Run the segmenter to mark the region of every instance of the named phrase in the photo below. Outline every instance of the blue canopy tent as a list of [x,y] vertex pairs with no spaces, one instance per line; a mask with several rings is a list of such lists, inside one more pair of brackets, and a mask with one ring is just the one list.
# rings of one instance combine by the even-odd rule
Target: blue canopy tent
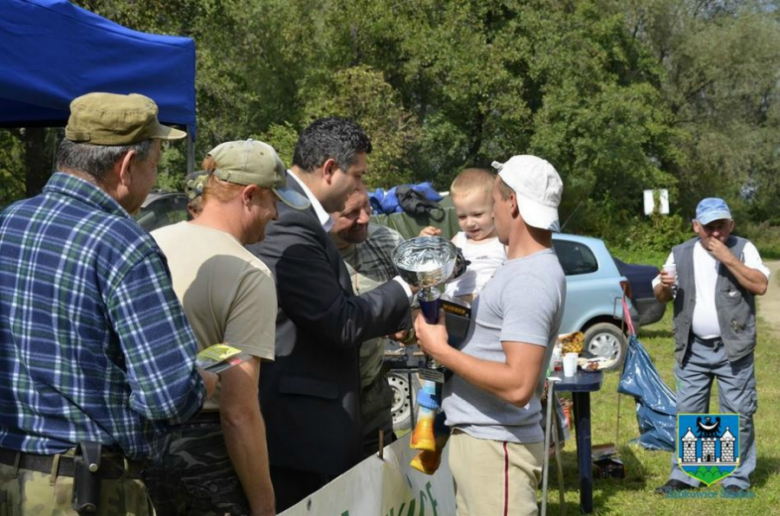
[[196,124],[195,76],[195,44],[191,38],[156,35],[133,31],[76,6],[65,0],[2,0],[0,11],[0,126],[63,126],[67,123],[70,100],[87,92],[140,93],[152,98],[159,105],[161,122],[182,127],[188,134],[188,169],[192,170]]

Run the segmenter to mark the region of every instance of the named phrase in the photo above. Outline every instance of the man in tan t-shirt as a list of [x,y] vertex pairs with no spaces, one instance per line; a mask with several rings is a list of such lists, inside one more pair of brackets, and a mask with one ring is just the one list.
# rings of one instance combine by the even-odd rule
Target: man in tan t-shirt
[[275,283],[269,269],[243,246],[262,241],[267,222],[277,218],[277,198],[297,209],[309,207],[309,200],[285,187],[285,168],[273,148],[262,142],[248,140],[223,143],[212,150],[203,162],[203,169],[210,172],[203,193],[203,210],[196,219],[156,230],[153,235],[167,257],[175,291],[195,332],[200,350],[222,341],[251,355],[252,359],[223,372],[218,390],[199,416],[185,426],[170,446],[162,464],[149,474],[150,491],[159,514],[215,515],[230,514],[274,514],[275,499],[269,473],[265,428],[259,405],[258,388],[261,361],[274,359],[277,304]]

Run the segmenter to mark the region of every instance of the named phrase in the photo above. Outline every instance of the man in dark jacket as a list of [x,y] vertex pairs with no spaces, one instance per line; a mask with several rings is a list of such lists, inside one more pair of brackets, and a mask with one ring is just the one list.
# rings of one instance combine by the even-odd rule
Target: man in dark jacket
[[266,366],[260,383],[261,404],[266,422],[272,481],[277,499],[277,511],[282,511],[298,502],[361,460],[362,433],[359,412],[359,349],[362,342],[410,327],[409,306],[412,290],[398,277],[369,292],[355,297],[343,259],[328,234],[332,221],[329,213],[343,210],[348,196],[362,185],[362,177],[366,170],[366,155],[371,152],[371,142],[358,124],[339,118],[318,119],[304,130],[298,141],[287,180],[288,186],[306,196],[312,204],[310,209],[301,211],[279,204],[279,220],[268,225],[266,240],[250,248],[273,270],[277,284],[279,306],[276,335],[276,361]]

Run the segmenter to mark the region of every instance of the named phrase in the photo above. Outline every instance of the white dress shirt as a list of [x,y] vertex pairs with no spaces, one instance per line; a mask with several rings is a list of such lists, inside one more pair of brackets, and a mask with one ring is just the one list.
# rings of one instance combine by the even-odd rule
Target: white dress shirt
[[[290,170],[288,170],[288,174],[300,185],[304,193],[311,203],[316,215],[324,230],[329,233],[334,223],[333,219],[329,213],[325,211],[322,205],[303,181],[294,173]],[[392,279],[401,285],[405,292],[411,303],[413,299],[413,294],[408,284],[402,280],[400,276],[397,276]]]
[[334,222],[330,214],[325,211],[322,205],[307,186],[296,174],[289,170],[288,173],[300,185],[315,211],[315,213],[323,228],[326,232],[330,232]]

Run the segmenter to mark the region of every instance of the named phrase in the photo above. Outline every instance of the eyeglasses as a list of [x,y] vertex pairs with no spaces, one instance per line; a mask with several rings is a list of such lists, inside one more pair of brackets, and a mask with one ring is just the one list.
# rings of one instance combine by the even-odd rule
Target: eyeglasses
[[711,233],[717,231],[721,232],[729,228],[733,220],[718,220],[706,225],[703,224],[699,221],[697,221],[702,229],[707,233]]

